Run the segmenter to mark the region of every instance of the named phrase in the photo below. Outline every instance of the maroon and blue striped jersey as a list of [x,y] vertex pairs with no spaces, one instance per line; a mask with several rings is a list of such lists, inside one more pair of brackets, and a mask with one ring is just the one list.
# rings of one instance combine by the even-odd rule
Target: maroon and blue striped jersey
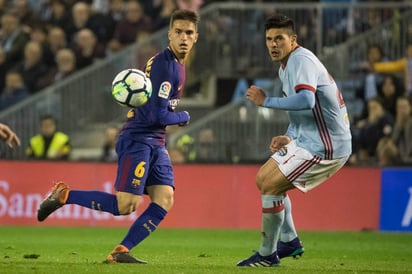
[[165,145],[166,141],[166,125],[172,125],[186,123],[190,118],[187,112],[176,112],[175,110],[182,96],[186,76],[185,65],[180,63],[169,47],[148,60],[144,69],[147,77],[149,77],[152,83],[152,94],[147,103],[140,107],[129,110],[127,116],[127,120],[120,134],[123,137],[130,138],[137,141],[155,145]]

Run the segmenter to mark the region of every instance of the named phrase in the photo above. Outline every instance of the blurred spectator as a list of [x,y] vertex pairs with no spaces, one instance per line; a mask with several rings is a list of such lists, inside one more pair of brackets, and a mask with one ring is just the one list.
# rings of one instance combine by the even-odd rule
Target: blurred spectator
[[11,9],[16,16],[18,17],[22,28],[26,33],[30,33],[32,29],[32,27],[40,23],[40,19],[32,9],[29,4],[27,0],[13,0]]
[[46,23],[49,27],[59,27],[63,28],[67,26],[69,24],[70,20],[70,10],[68,4],[63,0],[51,0],[46,2],[44,6],[43,5],[42,10],[40,13],[41,20]]
[[103,148],[101,159],[101,161],[106,162],[116,162],[118,158],[117,156],[116,149],[116,145],[117,137],[119,133],[119,128],[115,126],[110,126],[106,128],[105,132]]
[[5,80],[5,86],[0,96],[0,111],[5,109],[29,97],[29,93],[25,87],[22,76],[19,72],[11,70],[6,73]]
[[57,66],[50,69],[47,74],[40,78],[38,84],[38,88],[41,89],[69,76],[76,71],[76,59],[74,53],[71,49],[60,49],[57,53],[55,59]]
[[109,0],[108,7],[108,11],[107,13],[112,19],[115,27],[117,23],[123,19],[124,19],[125,15],[124,7],[125,3],[125,1],[123,0]]
[[34,41],[40,43],[43,48],[47,41],[47,31],[46,27],[42,24],[39,24],[32,26],[32,29],[30,33],[30,41]]
[[112,14],[108,13],[102,13],[97,11],[92,8],[91,9],[91,16],[87,27],[91,29],[96,35],[97,39],[101,44],[105,45],[109,42],[113,35],[117,21],[112,16]]
[[210,128],[200,129],[197,140],[195,142],[196,162],[207,163],[215,163],[219,161],[219,152],[218,148],[216,144],[216,140],[215,135],[213,129]]
[[196,157],[196,152],[194,147],[195,141],[195,139],[191,136],[187,134],[184,134],[177,140],[175,148],[179,150],[183,155],[185,160],[185,162],[191,162],[195,161]]
[[166,149],[168,150],[168,152],[169,156],[172,163],[173,164],[183,164],[187,162],[185,153],[179,148],[175,147],[174,147]]
[[[345,8],[325,8],[322,12],[322,20],[323,24],[322,28],[323,36],[322,34],[323,40],[323,46],[332,46],[338,43],[340,43],[346,40],[348,36],[348,24],[351,14],[347,14],[352,11]],[[355,0],[320,0],[320,2],[342,2],[349,3]]]
[[378,86],[382,84],[383,80],[383,76],[375,72],[371,69],[374,63],[379,62],[386,62],[387,60],[382,49],[380,45],[374,44],[370,44],[367,49],[367,59],[358,63],[354,64],[350,69],[352,73],[357,74],[362,73],[364,76],[364,80],[361,89],[357,90],[357,96],[366,102],[371,99],[377,96],[378,94],[377,90]]
[[[156,40],[148,39],[140,43],[138,50],[137,49],[136,62],[136,68],[143,70],[146,65],[148,59],[155,55],[162,47],[160,42]],[[186,96],[188,96],[187,93]]]
[[5,13],[1,18],[0,40],[0,44],[3,48],[6,53],[6,60],[9,65],[13,65],[22,60],[23,56],[24,48],[26,44],[30,38],[28,34],[22,31],[18,18],[14,15],[10,13]]
[[176,0],[177,7],[180,9],[184,9],[193,11],[198,12],[199,12],[200,9],[204,2],[203,0]]
[[66,36],[68,42],[70,46],[73,41],[75,34],[80,30],[84,28],[90,29],[96,36],[99,42],[105,45],[112,38],[115,26],[115,21],[111,16],[94,11],[91,4],[84,1],[79,1],[72,6],[70,20],[65,29]]
[[412,96],[412,41],[409,41],[405,49],[405,56],[402,58],[394,61],[386,62],[380,62],[374,63],[373,67],[374,71],[384,73],[394,73],[399,72],[403,73],[403,75],[405,82],[405,88],[407,96]]
[[7,0],[0,0],[0,17],[7,12],[7,5],[5,4],[9,4],[7,2]]
[[359,121],[357,125],[357,132],[354,132],[353,137],[353,154],[350,160],[350,164],[373,164],[377,162],[376,153],[377,145],[380,139],[385,136],[390,136],[392,133],[394,121],[392,116],[386,112],[382,104],[382,100],[378,97],[368,100],[368,115],[367,119]]
[[92,9],[96,12],[103,13],[107,13],[109,5],[109,0],[91,0],[93,1],[88,1],[92,3],[91,4]]
[[71,13],[71,19],[65,28],[66,36],[70,46],[75,38],[76,33],[84,28],[90,29],[96,36],[99,42],[105,45],[112,36],[114,29],[114,22],[110,16],[104,15],[100,13],[94,13],[90,4],[86,2],[82,1],[76,3],[72,6]]
[[132,0],[127,2],[125,9],[126,13],[125,18],[117,23],[115,29],[113,36],[111,40],[108,44],[108,49],[112,52],[116,52],[120,50],[126,46],[139,41],[140,39],[145,38],[148,34],[152,32],[152,23],[151,18],[144,14],[143,8],[139,2]]
[[[161,9],[162,9],[162,5],[164,5],[164,1],[165,2],[169,0],[139,0],[143,8],[145,14],[149,16],[152,20],[153,21],[158,17]],[[174,0],[173,0],[174,2],[176,1]]]
[[[167,149],[172,163],[177,164],[181,164],[189,162],[189,156],[193,161],[194,157],[194,146],[193,148],[194,139],[190,136],[186,134],[179,137],[174,144],[171,144]],[[171,136],[177,133],[183,129],[177,125],[173,125],[171,126],[167,126],[166,131],[167,129],[167,136]]]
[[400,158],[401,162],[405,165],[412,165],[412,108],[410,99],[406,97],[400,97],[397,99],[396,106],[397,106],[395,123],[392,137],[395,143],[399,150]]
[[1,46],[0,47],[0,95],[3,90],[5,85],[5,77],[9,67],[6,62],[6,54]]
[[30,34],[30,41],[34,41],[40,43],[40,44],[42,48],[42,60],[44,64],[48,67],[54,66],[55,65],[54,58],[54,54],[50,52],[48,40],[48,31],[45,26],[45,25],[41,24],[39,25],[33,26],[33,28]]
[[168,27],[170,17],[174,10],[177,9],[176,1],[174,0],[163,0],[161,3],[160,8],[158,14],[154,17],[152,17],[153,25],[153,31],[156,31],[166,27]]
[[385,75],[384,78],[382,85],[378,88],[378,93],[382,100],[383,105],[385,109],[389,113],[394,117],[396,116],[396,104],[397,98],[398,98],[404,94],[404,89],[402,84],[400,80],[395,76],[391,74],[387,75]]
[[54,67],[56,66],[55,57],[57,53],[59,50],[67,47],[67,44],[66,35],[63,29],[59,27],[51,27],[48,31],[47,37],[47,41],[46,46],[44,52],[44,59],[46,63],[49,67]]
[[48,73],[48,68],[44,63],[42,57],[42,47],[39,42],[31,41],[26,44],[24,52],[24,59],[14,68],[20,72],[23,77],[24,83],[29,93],[33,94],[39,90],[38,86],[38,82],[41,77]]
[[95,60],[104,58],[106,54],[105,53],[105,47],[97,41],[96,35],[89,29],[85,28],[78,32],[75,36],[73,48],[76,58],[76,69],[81,69],[90,65],[94,63]]
[[382,167],[395,166],[397,166],[401,164],[399,157],[399,151],[396,145],[393,140],[389,137],[385,136],[380,139],[377,145],[376,153],[377,157],[377,164]]
[[68,135],[64,133],[57,130],[57,122],[55,118],[51,115],[46,115],[41,117],[40,122],[40,133],[32,137],[30,141],[29,145],[26,151],[27,156],[32,159],[43,160],[68,160],[71,150],[70,139]]
[[70,19],[71,19],[65,27],[65,31],[67,40],[70,46],[72,42],[73,42],[75,34],[80,30],[88,27],[88,23],[90,22],[91,12],[91,8],[89,4],[84,2],[76,2],[78,3],[74,4],[71,10],[71,15]]

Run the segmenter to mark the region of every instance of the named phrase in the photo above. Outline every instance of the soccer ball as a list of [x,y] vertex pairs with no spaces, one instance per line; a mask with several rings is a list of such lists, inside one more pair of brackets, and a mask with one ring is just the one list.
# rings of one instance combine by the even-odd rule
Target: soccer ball
[[142,106],[146,104],[152,93],[152,85],[150,80],[143,71],[136,69],[125,69],[117,74],[114,79],[112,83],[112,95],[115,101],[121,105],[126,107],[130,107],[134,108]]

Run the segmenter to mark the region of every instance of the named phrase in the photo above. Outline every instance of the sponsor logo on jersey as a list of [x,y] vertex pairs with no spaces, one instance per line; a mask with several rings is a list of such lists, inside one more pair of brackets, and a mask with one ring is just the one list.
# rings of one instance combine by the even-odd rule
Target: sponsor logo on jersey
[[165,99],[168,99],[170,91],[171,91],[171,86],[170,82],[169,82],[166,81],[161,84],[159,89],[158,96]]

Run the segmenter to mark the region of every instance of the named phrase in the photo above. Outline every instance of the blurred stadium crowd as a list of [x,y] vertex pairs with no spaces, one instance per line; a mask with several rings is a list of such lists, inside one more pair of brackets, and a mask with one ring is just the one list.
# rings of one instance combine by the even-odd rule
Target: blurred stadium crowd
[[[48,86],[109,56],[167,26],[171,12],[178,8],[200,10],[213,2],[237,2],[231,1],[203,0],[97,0],[84,1],[66,0],[0,0],[0,111],[4,110],[18,102],[27,98]],[[356,91],[356,96],[361,102],[361,111],[352,117],[353,143],[354,152],[348,164],[357,165],[412,165],[412,120],[411,116],[412,78],[412,21],[401,32],[406,42],[404,56],[399,59],[387,55],[379,44],[370,44],[363,60],[352,64],[347,70],[358,76],[362,75],[363,81]],[[366,14],[352,10],[337,14],[332,10],[324,14],[326,25],[322,26],[324,47],[343,42],[355,34],[364,32],[398,16],[403,10],[389,9],[377,10],[369,9]],[[171,151],[176,163],[198,162],[213,162],[216,156],[213,150],[214,132],[206,128],[199,137],[185,136]],[[302,45],[316,52],[316,40],[318,28],[314,19],[318,15],[302,10],[296,21],[299,40]],[[369,3],[377,1],[340,0],[342,1],[276,1],[280,3],[305,2],[332,2]],[[207,25],[209,31],[213,31],[213,26],[231,29],[230,18],[228,20]],[[112,146],[104,148],[109,156],[100,158],[114,160]],[[272,1],[252,0],[239,2],[251,2],[256,3]],[[304,23],[300,22],[299,18],[304,18]],[[385,1],[389,2],[407,2],[405,1]],[[195,152],[194,147],[198,147],[199,151]],[[204,145],[195,146],[196,142]]]

